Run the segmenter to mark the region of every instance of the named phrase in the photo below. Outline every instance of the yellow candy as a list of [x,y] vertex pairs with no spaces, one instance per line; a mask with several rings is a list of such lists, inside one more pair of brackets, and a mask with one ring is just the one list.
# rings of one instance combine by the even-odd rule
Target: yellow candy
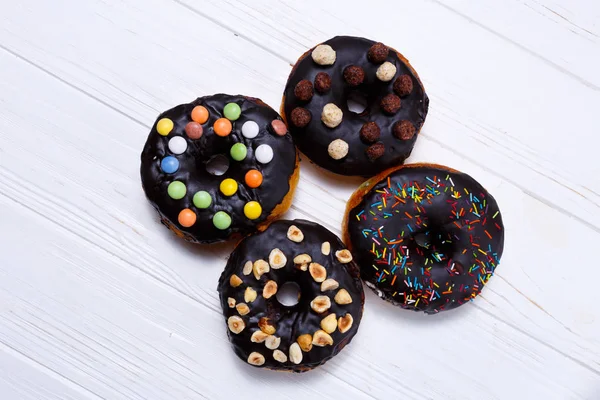
[[260,204],[258,202],[254,201],[249,201],[251,202],[246,203],[244,207],[244,213],[247,218],[251,220],[252,220],[256,219],[260,217],[262,212],[262,208]]
[[223,180],[220,185],[220,191],[226,196],[231,196],[237,192],[238,186],[237,182],[234,179],[228,178],[224,180]]
[[174,125],[173,121],[167,118],[163,118],[158,121],[156,128],[158,133],[163,136],[167,136],[173,129]]

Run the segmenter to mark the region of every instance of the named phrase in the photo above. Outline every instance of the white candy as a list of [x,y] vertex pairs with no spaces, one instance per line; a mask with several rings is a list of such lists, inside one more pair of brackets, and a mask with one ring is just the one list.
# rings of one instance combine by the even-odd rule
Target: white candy
[[313,51],[311,55],[315,63],[322,65],[334,65],[336,58],[336,53],[331,46],[327,45],[318,45]]
[[243,124],[242,128],[242,132],[243,136],[250,139],[254,138],[258,135],[259,131],[259,127],[257,123],[253,121],[248,121]]
[[181,136],[176,136],[172,138],[168,141],[168,146],[171,152],[175,154],[181,154],[185,152],[187,148],[187,143],[186,139]]
[[395,75],[397,71],[395,65],[387,61],[386,60],[377,70],[376,75],[378,79],[384,82],[388,82],[392,80]]
[[257,161],[263,164],[267,164],[268,163],[272,160],[274,155],[272,147],[266,144],[261,144],[263,145],[258,146],[255,151],[255,156]]

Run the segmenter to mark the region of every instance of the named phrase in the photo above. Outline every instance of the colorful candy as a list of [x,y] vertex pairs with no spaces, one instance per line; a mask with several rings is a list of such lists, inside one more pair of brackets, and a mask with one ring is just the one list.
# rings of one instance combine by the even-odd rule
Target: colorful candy
[[244,213],[247,218],[251,220],[254,220],[260,217],[262,212],[262,208],[260,204],[258,202],[254,201],[249,201],[251,202],[246,203],[244,207]]
[[259,125],[254,121],[248,121],[243,124],[242,129],[242,135],[247,138],[251,139],[255,138],[258,134],[260,130]]
[[262,183],[263,179],[263,176],[260,171],[253,169],[248,171],[245,175],[245,182],[247,186],[251,188],[255,188],[259,187]]
[[188,123],[185,127],[185,131],[187,135],[190,139],[196,140],[200,138],[202,136],[203,132],[203,127],[197,122],[193,121]]
[[276,119],[278,120],[273,120],[271,123],[273,130],[276,134],[280,136],[284,136],[287,132],[287,128],[284,122],[280,120]]
[[184,183],[180,181],[172,181],[168,186],[167,190],[168,194],[172,199],[179,200],[185,197],[187,191],[186,187]]
[[247,155],[247,149],[245,145],[241,143],[237,143],[232,146],[230,150],[230,154],[233,159],[237,161],[241,161],[245,159]]
[[218,211],[213,217],[213,223],[216,228],[220,230],[224,230],[230,227],[232,221],[230,215],[225,212],[221,211]]
[[231,133],[232,129],[232,125],[229,119],[225,118],[218,118],[220,119],[216,120],[213,126],[214,132],[219,136],[223,137],[227,136]]
[[163,158],[161,162],[161,167],[162,171],[169,174],[174,173],[179,169],[179,162],[176,157],[170,156],[166,156],[168,157]]
[[186,208],[181,211],[178,216],[178,221],[181,226],[189,228],[195,224],[197,217],[195,213],[191,210]]
[[192,120],[198,123],[203,124],[207,121],[209,117],[209,113],[207,109],[205,107],[201,106],[197,106],[192,110],[191,115]]
[[257,161],[263,164],[267,164],[268,163],[272,160],[274,155],[272,147],[266,144],[261,144],[263,145],[258,146],[255,151],[255,156]]
[[226,196],[231,196],[236,193],[238,189],[238,185],[236,181],[234,179],[228,178],[222,181],[220,185],[220,191]]
[[194,194],[193,199],[193,203],[197,208],[201,209],[205,209],[209,207],[212,203],[212,199],[210,194],[206,191],[199,191]]
[[187,143],[186,139],[181,136],[175,136],[169,140],[168,145],[170,151],[175,154],[180,154],[184,153],[187,149]]
[[162,118],[157,122],[156,129],[159,134],[163,136],[167,136],[173,129],[174,125],[173,121],[167,118]]
[[235,121],[236,120],[240,117],[241,113],[241,109],[239,105],[235,103],[230,103],[226,104],[223,110],[224,117],[231,121]]

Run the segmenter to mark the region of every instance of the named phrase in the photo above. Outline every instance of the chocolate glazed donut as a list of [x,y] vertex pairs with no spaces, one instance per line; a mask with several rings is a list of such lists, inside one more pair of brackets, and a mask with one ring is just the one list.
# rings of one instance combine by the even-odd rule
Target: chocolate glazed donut
[[[364,294],[358,268],[351,255],[337,236],[318,224],[302,220],[287,221],[281,220],[273,223],[264,232],[252,235],[241,241],[232,254],[219,281],[218,290],[230,340],[237,355],[250,365],[277,370],[304,372],[321,365],[334,356],[351,341],[358,329],[362,315],[364,300]],[[295,284],[299,289],[298,303],[289,307],[279,301],[279,292],[285,284]]]
[[284,123],[275,111],[258,99],[248,97],[218,94],[199,98],[191,103],[180,105],[161,114],[157,119],[149,135],[141,156],[141,174],[143,187],[146,195],[161,217],[163,223],[179,236],[190,242],[209,243],[227,240],[265,228],[270,222],[289,208],[299,176],[297,151]]
[[[427,115],[429,101],[419,77],[406,58],[396,51],[382,44],[364,38],[341,36],[331,39],[305,53],[298,61],[291,72],[285,89],[281,112],[288,124],[297,146],[316,164],[337,174],[371,176],[383,170],[403,163],[410,154]],[[348,99],[365,103],[366,107],[360,114],[349,110]]]
[[390,169],[367,181],[353,194],[348,203],[343,227],[344,239],[353,252],[361,269],[361,277],[380,297],[404,308],[431,314],[458,307],[477,296],[494,273],[502,257],[504,241],[504,230],[501,213],[495,200],[480,184],[468,175],[446,167],[432,164],[413,164]]

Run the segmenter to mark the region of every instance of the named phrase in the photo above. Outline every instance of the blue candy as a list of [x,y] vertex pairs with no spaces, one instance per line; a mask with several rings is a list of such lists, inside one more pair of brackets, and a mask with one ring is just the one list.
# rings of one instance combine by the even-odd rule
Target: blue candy
[[161,168],[164,172],[169,174],[172,173],[176,172],[179,168],[179,163],[178,159],[172,156],[166,156],[161,162]]

